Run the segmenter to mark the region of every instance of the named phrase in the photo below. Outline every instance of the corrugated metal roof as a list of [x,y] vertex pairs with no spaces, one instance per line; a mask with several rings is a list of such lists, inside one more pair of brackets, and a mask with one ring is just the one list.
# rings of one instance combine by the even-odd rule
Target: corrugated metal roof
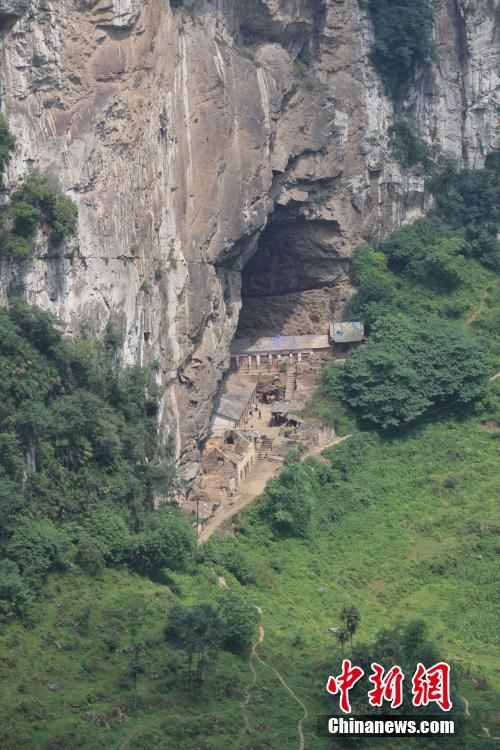
[[333,341],[338,342],[348,342],[361,341],[364,336],[364,323],[347,321],[337,322],[334,321],[330,323],[330,336]]
[[222,387],[213,414],[233,420],[237,423],[251,400],[256,387],[255,383],[244,379],[233,376],[229,376]]
[[308,350],[325,349],[329,348],[329,342],[328,335],[308,335],[286,336],[264,337],[256,339],[246,338],[238,339],[234,339],[231,345],[231,355],[244,355],[274,353]]

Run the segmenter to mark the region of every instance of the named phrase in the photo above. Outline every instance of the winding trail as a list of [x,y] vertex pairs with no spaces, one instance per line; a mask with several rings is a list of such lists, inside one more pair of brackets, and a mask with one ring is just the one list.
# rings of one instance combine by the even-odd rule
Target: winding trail
[[[261,621],[259,624],[259,634],[258,641],[254,644],[252,646],[248,661],[249,666],[252,676],[251,680],[245,688],[245,697],[240,705],[244,708],[248,705],[251,699],[250,690],[255,684],[257,678],[257,674],[253,662],[257,654],[256,648],[263,642],[265,635],[265,631]],[[251,734],[251,726],[245,711],[244,716],[244,726],[241,731],[235,749],[239,747],[245,734]],[[262,617],[262,609],[256,605],[256,609]]]
[[[260,606],[256,605],[255,606],[261,618],[259,625],[259,636],[257,641],[252,647],[249,659],[249,665],[252,675],[251,681],[245,689],[245,698],[241,705],[243,707],[247,706],[250,701],[250,689],[254,686],[257,676],[253,662],[256,658],[261,665],[271,670],[285,689],[302,710],[302,715],[297,724],[297,730],[299,741],[298,750],[305,750],[305,738],[303,730],[303,722],[308,718],[309,714],[308,710],[303,702],[292,689],[278,670],[268,663],[257,653],[257,647],[263,643],[265,636],[265,630],[262,621],[262,610]],[[251,729],[248,719],[245,714],[245,725],[242,730],[235,748],[239,747],[245,733],[250,733]]]
[[[500,740],[500,736],[493,736],[490,729],[486,725],[481,725],[481,728],[484,734],[487,738],[492,739],[498,741]],[[463,696],[458,697],[464,702],[465,715],[467,718],[471,718],[470,704],[467,698]]]
[[270,669],[274,673],[285,689],[297,703],[302,710],[303,714],[297,724],[297,730],[299,738],[299,743],[298,750],[305,750],[305,738],[302,725],[309,715],[308,709],[302,701],[284,679],[280,672],[261,658],[257,652],[256,654],[257,660],[264,666]]
[[477,309],[464,321],[464,326],[468,326],[475,322],[483,310],[484,308],[485,300],[490,294],[486,291],[482,291],[480,299],[480,303]]

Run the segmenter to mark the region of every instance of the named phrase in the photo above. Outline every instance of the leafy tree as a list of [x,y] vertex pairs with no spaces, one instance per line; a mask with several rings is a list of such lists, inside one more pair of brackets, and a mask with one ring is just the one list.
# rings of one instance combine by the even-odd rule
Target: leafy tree
[[278,479],[271,480],[268,484],[263,497],[263,511],[270,519],[272,524],[279,531],[296,536],[303,536],[307,534],[312,512],[313,495],[306,468],[300,461],[300,457],[296,454],[291,454],[281,471]]
[[[380,630],[371,644],[359,644],[356,649],[356,662],[365,672],[364,678],[356,684],[351,693],[351,701],[353,708],[353,712],[366,710],[366,692],[373,687],[367,678],[371,673],[371,665],[374,661],[379,663],[387,669],[399,664],[408,681],[415,670],[417,663],[421,662],[428,667],[443,660],[443,656],[430,638],[426,624],[420,620],[412,620],[405,624],[399,623],[394,627]],[[413,707],[411,690],[403,690],[403,704],[399,710],[403,714],[413,714],[422,712],[422,709]],[[452,698],[454,708],[450,718],[457,718],[455,712],[460,706],[460,701],[456,693],[457,687],[458,673],[455,671],[455,679],[451,682]],[[426,713],[433,713],[436,709],[431,705],[423,709]],[[379,711],[387,710],[382,707]]]
[[467,252],[466,240],[461,230],[452,228],[435,218],[424,218],[395,231],[388,239],[380,245],[380,249],[389,259],[390,267],[413,281],[421,282],[428,287],[446,291],[456,287],[464,280],[465,268],[464,256]]
[[0,509],[2,516],[0,532],[0,557],[11,560],[31,591],[39,590],[48,572],[73,560],[91,573],[105,565],[132,563],[142,570],[164,565],[183,568],[194,550],[194,533],[187,518],[176,507],[156,512],[153,505],[159,496],[167,503],[177,485],[170,442],[158,439],[157,421],[159,390],[148,367],[118,368],[106,346],[98,342],[72,342],[62,337],[62,328],[52,315],[13,299],[8,309],[0,308]]
[[90,538],[98,541],[101,545],[103,557],[108,564],[116,564],[122,562],[130,548],[131,543],[130,532],[123,518],[115,512],[108,508],[104,507],[90,513],[84,520],[84,528],[87,532]]
[[203,683],[203,676],[209,655],[215,655],[223,642],[225,635],[225,627],[216,610],[210,604],[202,603],[190,608],[176,603],[169,609],[166,626],[164,632],[166,638],[172,645],[185,652],[188,662],[188,682],[189,690],[200,691]]
[[[0,253],[6,254],[15,260],[22,261],[31,257],[33,237],[40,227],[48,234],[53,245],[58,245],[66,237],[73,235],[76,231],[77,215],[77,206],[70,198],[48,184],[47,178],[37,168],[30,168],[24,175],[20,183],[13,192],[9,203],[2,206],[0,210]],[[0,166],[1,164],[1,122],[0,124]]]
[[338,643],[339,643],[341,650],[341,658],[344,659],[344,647],[349,638],[349,632],[345,629],[338,629],[335,634]]
[[373,247],[367,243],[362,243],[355,248],[351,263],[351,268],[354,281],[358,283],[362,282],[376,272],[385,272],[387,269],[387,257],[383,252],[375,251]]
[[73,235],[76,230],[76,226],[78,211],[76,204],[68,196],[61,194],[57,194],[54,198],[51,205],[50,222],[53,240],[57,243],[66,237]]
[[25,578],[20,574],[18,566],[12,560],[4,560],[0,562],[0,622],[4,622],[14,617],[22,616],[33,601],[33,594],[26,582]]
[[420,320],[408,318],[402,315],[392,315],[374,325],[369,343],[359,348],[350,355],[341,374],[341,386],[344,399],[363,419],[385,428],[413,421],[434,406],[451,402],[467,403],[482,395],[488,370],[488,357],[479,343],[470,332],[458,325],[432,316]]
[[357,631],[361,620],[361,617],[359,611],[355,605],[351,605],[349,606],[344,606],[341,612],[341,618],[345,623],[346,629],[348,633],[350,638],[351,648],[352,650],[352,643],[353,637]]
[[383,82],[386,93],[397,102],[406,97],[416,69],[436,54],[432,38],[433,12],[431,3],[427,0],[368,0],[368,8],[372,18],[374,29],[374,42],[371,53],[371,59]]
[[425,217],[398,229],[391,233],[390,237],[381,243],[378,249],[388,260],[390,268],[398,273],[407,271],[411,276],[412,263],[422,263],[428,253],[428,248],[432,247],[446,239],[463,238],[461,231],[446,224],[442,219],[435,217]]
[[11,216],[13,223],[13,229],[15,234],[27,239],[31,239],[35,234],[41,215],[40,209],[23,200],[20,200],[12,205],[11,212]]
[[245,598],[235,592],[227,590],[220,598],[218,610],[222,621],[224,622],[224,645],[226,649],[237,651],[245,651],[250,647],[252,640],[259,618],[256,608],[247,602]]
[[170,507],[158,511],[150,517],[148,528],[133,539],[132,561],[133,565],[141,570],[152,571],[165,566],[177,569],[183,569],[195,550],[195,533],[191,526],[188,517],[177,508]]
[[387,269],[387,259],[383,253],[375,250],[368,243],[363,243],[355,249],[352,261],[353,280],[359,285],[357,292],[351,298],[347,306],[346,314],[363,319],[368,332],[372,323],[389,312],[394,305],[397,297],[397,285],[394,277]]
[[405,168],[412,167],[421,164],[426,168],[432,164],[431,148],[406,121],[400,121],[389,127],[388,131],[390,138],[390,144],[394,158]]
[[465,249],[468,255],[476,258],[486,266],[497,270],[500,266],[500,244],[497,237],[500,219],[500,171],[498,167],[500,148],[488,155],[484,169],[473,170],[469,169],[457,170],[452,162],[446,163],[440,172],[427,182],[427,187],[434,193],[437,215],[453,227],[464,227],[466,243]]
[[74,549],[70,540],[64,530],[56,528],[52,521],[48,519],[41,520],[21,519],[17,524],[15,530],[6,547],[8,558],[16,564],[26,580],[37,589],[43,582],[47,573],[51,570],[58,569],[64,569],[70,563]]
[[144,639],[140,636],[145,623],[145,607],[142,599],[137,598],[129,603],[127,615],[127,623],[130,642],[129,647],[127,651],[129,655],[129,673],[132,678],[134,687],[134,701],[137,705],[138,695],[138,677],[146,672],[146,645]]

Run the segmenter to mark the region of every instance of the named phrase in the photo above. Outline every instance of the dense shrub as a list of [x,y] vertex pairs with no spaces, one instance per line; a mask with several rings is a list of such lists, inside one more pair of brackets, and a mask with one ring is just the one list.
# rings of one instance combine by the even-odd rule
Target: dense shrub
[[5,169],[10,160],[12,151],[14,150],[16,141],[9,129],[8,124],[4,116],[0,114],[0,186],[2,182]]
[[223,644],[226,649],[234,651],[246,651],[251,646],[252,640],[259,618],[256,608],[247,601],[244,597],[233,591],[228,590],[221,595],[218,608],[219,614],[225,626]]
[[52,315],[14,299],[9,309],[0,308],[0,508],[2,519],[0,530],[0,555],[14,562],[26,585],[37,590],[49,571],[72,560],[93,572],[103,565],[119,564],[128,561],[144,569],[165,565],[182,568],[194,547],[194,534],[187,519],[173,509],[154,513],[154,498],[168,500],[177,482],[169,444],[162,444],[158,436],[157,419],[159,391],[150,369],[137,367],[121,368],[110,350],[98,343],[67,341]]
[[[444,657],[437,645],[430,637],[426,624],[420,620],[411,620],[404,624],[400,623],[394,627],[380,630],[372,643],[356,645],[356,662],[365,672],[364,677],[356,684],[351,693],[351,703],[353,707],[353,711],[362,710],[366,703],[367,691],[371,689],[372,684],[369,680],[369,676],[372,672],[371,663],[376,662],[386,666],[397,664],[406,676],[405,682],[411,679],[419,662],[428,667],[443,660]],[[460,719],[461,707],[459,698],[456,692],[460,679],[458,670],[456,670],[450,687],[453,708],[449,718]],[[404,689],[403,694],[403,703],[400,711],[406,715],[419,714],[422,710],[413,706],[411,689]],[[439,713],[439,709],[431,703],[425,710],[430,714]]]
[[26,581],[26,579],[20,574],[18,566],[11,560],[2,560],[0,563],[0,622],[3,622],[13,617],[21,616],[25,611],[33,602],[33,593]]
[[165,566],[180,569],[184,568],[188,560],[192,556],[195,546],[195,535],[187,516],[176,507],[162,509],[149,517],[148,528],[134,537],[131,555],[131,563],[140,570],[153,571]]
[[236,541],[231,536],[224,539],[216,541],[210,541],[203,545],[201,556],[202,561],[209,561],[223,567],[230,573],[243,585],[254,583],[257,578],[257,570],[255,565],[249,561]]
[[432,152],[430,147],[415,131],[410,125],[403,121],[399,121],[390,127],[388,131],[390,138],[390,144],[394,158],[404,167],[412,167],[420,164],[428,168],[432,162]]
[[410,422],[426,412],[435,405],[452,402],[467,403],[483,394],[488,370],[488,357],[475,337],[460,325],[430,316],[423,319],[413,319],[400,315],[385,317],[373,326],[369,343],[361,347],[351,354],[345,365],[340,378],[343,397],[361,418],[384,428]]
[[307,534],[312,513],[313,494],[306,467],[302,464],[298,455],[291,453],[281,471],[278,479],[274,479],[269,482],[264,493],[262,507],[263,512],[278,531],[295,536],[303,536]]
[[437,214],[454,228],[460,227],[464,229],[466,242],[465,248],[468,255],[476,258],[489,268],[500,269],[500,244],[497,238],[500,218],[500,171],[498,166],[500,149],[488,155],[485,168],[477,170],[467,169],[457,171],[452,163],[448,163],[438,174],[428,181],[427,186],[434,194]]
[[350,299],[347,306],[346,313],[354,318],[363,320],[367,331],[369,331],[371,323],[386,314],[393,308],[397,294],[397,286],[395,277],[388,272],[386,256],[382,253],[374,250],[370,245],[363,243],[355,249],[352,261],[353,279],[358,286],[358,290]]
[[417,66],[421,65],[434,55],[434,46],[432,38],[433,16],[432,4],[427,0],[368,0],[368,7],[373,21],[374,31],[374,42],[371,53],[371,59],[382,80],[386,93],[396,101],[403,99],[407,94]]
[[409,278],[426,284],[438,290],[454,289],[464,278],[464,257],[467,251],[467,244],[461,230],[453,228],[436,218],[423,218],[394,232],[379,248],[389,260],[390,267],[399,272],[404,272]]
[[[56,246],[66,237],[73,235],[76,231],[77,211],[76,205],[70,198],[48,184],[47,178],[37,168],[31,168],[24,175],[21,182],[13,192],[9,202],[0,207],[0,255],[8,256],[19,263],[28,260],[32,254],[32,241],[38,229],[42,227],[49,237],[50,242]],[[0,185],[2,180],[4,170],[15,144],[15,140],[11,134],[4,118],[0,116]]]
[[27,582],[33,587],[37,588],[42,584],[48,571],[56,569],[63,569],[68,566],[71,561],[74,550],[69,537],[65,531],[56,527],[50,519],[37,520],[22,518],[17,522],[15,530],[6,547],[6,556],[16,564]]

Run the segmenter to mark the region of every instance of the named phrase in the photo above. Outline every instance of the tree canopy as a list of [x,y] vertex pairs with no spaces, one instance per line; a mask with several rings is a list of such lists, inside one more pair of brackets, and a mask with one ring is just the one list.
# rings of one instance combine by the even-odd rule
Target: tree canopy
[[307,534],[312,511],[313,496],[306,467],[301,463],[299,454],[291,453],[280,473],[279,479],[274,479],[269,482],[264,493],[263,511],[270,519],[274,527],[281,532],[297,536],[303,536]]
[[460,325],[433,316],[413,319],[400,314],[384,317],[373,325],[369,342],[352,353],[346,362],[340,376],[343,397],[361,418],[384,428],[411,422],[437,405],[452,402],[467,403],[483,393],[488,370],[488,356],[473,335]]
[[432,37],[433,19],[433,11],[431,3],[427,0],[367,0],[374,27],[374,41],[371,53],[371,59],[383,82],[386,93],[396,101],[404,99],[407,94],[417,66],[422,64],[434,55],[434,45]]
[[[42,584],[48,572],[75,562],[91,572],[102,566],[127,563],[147,572],[161,566],[183,568],[194,548],[194,533],[186,516],[173,506],[154,511],[155,499],[167,504],[178,485],[170,445],[159,439],[157,420],[159,392],[151,368],[121,367],[107,344],[85,340],[71,341],[64,337],[62,328],[50,314],[15,299],[8,308],[0,308],[0,509],[2,516],[0,531],[0,557],[8,561],[8,585],[1,590],[12,597],[10,610],[17,613],[21,601],[29,599],[23,587],[36,591]],[[2,604],[4,614],[10,609],[8,603]]]

